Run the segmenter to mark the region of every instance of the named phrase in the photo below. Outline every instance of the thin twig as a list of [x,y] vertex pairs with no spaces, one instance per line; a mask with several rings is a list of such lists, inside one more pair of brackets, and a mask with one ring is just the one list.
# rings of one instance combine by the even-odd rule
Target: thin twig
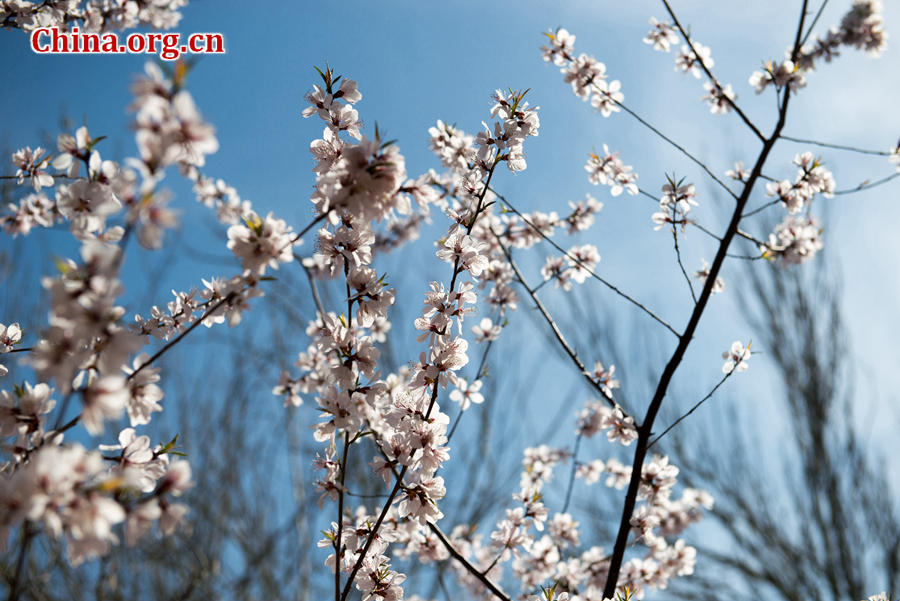
[[724,375],[724,377],[698,402],[687,412],[681,416],[669,426],[658,436],[648,444],[648,450],[653,447],[656,443],[681,422],[696,411],[703,403],[712,397],[715,393],[734,372],[734,369],[732,371]]
[[800,43],[801,47],[806,44],[807,41],[819,20],[823,12],[829,1],[830,0],[823,0],[823,1],[819,8],[806,33],[803,37]]
[[678,338],[680,335],[673,327],[643,304],[632,297],[608,281],[597,274],[579,259],[572,255],[544,233],[503,196],[495,192],[498,198],[503,201],[507,208],[516,214],[539,235],[558,251],[572,261],[591,276],[599,281],[612,291],[638,308],[667,329]]
[[672,230],[675,254],[676,254],[676,259],[685,280],[689,288],[693,302],[696,304],[697,298],[690,278],[684,266],[681,256],[677,235],[677,228],[673,226]]
[[294,236],[291,240],[286,246],[292,245],[298,241],[301,238],[311,229],[326,218],[330,214],[330,210],[318,216]]
[[[471,382],[477,381],[481,376],[489,352],[492,347],[494,340],[489,340],[483,353],[477,370],[475,374],[475,378]],[[465,411],[461,407],[447,437],[447,443],[451,440],[456,430]]]
[[782,202],[780,198],[777,198],[751,211],[747,212],[743,214],[742,219],[747,218],[756,214],[781,202]]
[[892,152],[859,148],[847,145],[823,142],[814,140],[798,138],[782,134],[781,139],[797,143],[808,144],[822,147],[835,149],[869,155],[882,156],[891,156]]
[[577,469],[578,463],[577,459],[581,441],[583,436],[579,433],[576,437],[572,457],[572,466],[569,478],[563,506],[560,513],[566,513],[570,503],[572,493],[574,486],[575,476]]
[[628,113],[639,122],[676,149],[701,168],[707,175],[733,198],[737,200],[737,195],[704,163],[682,146],[664,134],[658,129],[645,120],[632,110],[620,102],[615,100],[608,94],[597,88],[597,92],[605,95],[611,101]]
[[865,181],[861,183],[855,188],[840,190],[833,192],[834,195],[844,195],[851,194],[870,189],[887,183],[900,176],[900,172],[894,172],[892,174],[874,182]]
[[304,259],[299,254],[294,253],[295,258],[303,269],[307,277],[311,290],[315,305],[318,311],[323,318],[326,314],[312,270],[303,263]]
[[16,566],[10,582],[10,588],[8,597],[8,601],[18,601],[22,582],[25,575],[25,568],[29,546],[31,541],[35,537],[35,532],[27,519],[22,526],[22,540],[16,562]]

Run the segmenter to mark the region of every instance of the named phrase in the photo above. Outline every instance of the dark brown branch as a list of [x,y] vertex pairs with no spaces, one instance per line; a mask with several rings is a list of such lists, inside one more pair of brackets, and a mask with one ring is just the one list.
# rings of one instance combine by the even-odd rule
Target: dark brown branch
[[493,596],[503,601],[511,601],[510,597],[505,593],[484,574],[483,574],[462,555],[452,544],[439,527],[429,521],[428,526],[452,557],[489,590]]
[[343,454],[341,460],[341,467],[340,484],[339,488],[337,534],[335,542],[334,589],[335,601],[340,601],[341,590],[340,581],[341,570],[340,569],[343,552],[342,536],[343,532],[344,510],[344,485],[347,469],[347,463],[349,447],[349,433],[345,432],[344,439]]
[[[631,527],[630,522],[635,505],[653,425],[667,392],[670,383],[688,348],[709,300],[714,284],[726,257],[730,244],[738,233],[742,213],[772,149],[779,138],[785,125],[791,92],[786,90],[779,111],[778,120],[771,136],[766,140],[734,209],[729,225],[719,246],[700,296],[677,347],[664,369],[644,420],[638,429],[638,436],[630,480],[617,536],[604,589],[603,598],[614,598]],[[797,55],[806,15],[808,0],[804,0],[791,56],[795,59]]]

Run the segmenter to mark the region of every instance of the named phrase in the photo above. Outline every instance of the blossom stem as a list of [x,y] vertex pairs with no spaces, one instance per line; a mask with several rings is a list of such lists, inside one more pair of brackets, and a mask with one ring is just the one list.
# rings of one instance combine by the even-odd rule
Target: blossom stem
[[295,253],[295,259],[303,269],[308,279],[310,286],[315,306],[321,315],[324,317],[326,313],[315,280],[315,278],[310,268],[303,264],[303,257]]
[[780,198],[777,198],[755,209],[744,214],[741,218],[746,218],[756,214],[764,210],[781,202]]
[[311,229],[326,218],[330,214],[330,210],[319,215],[292,238],[289,244],[292,245],[302,238]]
[[70,403],[75,391],[71,391],[66,395],[61,404],[56,421],[53,428],[53,431],[59,431],[67,409]]
[[615,100],[610,97],[611,101],[628,113],[634,118],[662,139],[678,150],[693,162],[699,166],[708,176],[733,198],[737,200],[737,195],[704,163],[697,158],[682,146],[664,134],[629,108],[620,102]]

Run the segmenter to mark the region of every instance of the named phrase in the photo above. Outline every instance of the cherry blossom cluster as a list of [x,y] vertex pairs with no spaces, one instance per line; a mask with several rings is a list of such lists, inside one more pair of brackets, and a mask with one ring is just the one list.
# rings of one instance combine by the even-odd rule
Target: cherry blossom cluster
[[[683,490],[680,498],[674,499],[671,494],[679,470],[663,456],[654,455],[651,460],[643,465],[638,495],[639,503],[632,515],[631,522],[632,545],[640,544],[648,549],[644,556],[631,558],[623,565],[617,585],[618,590],[627,591],[636,598],[642,598],[646,588],[665,589],[671,577],[688,575],[693,572],[697,551],[677,537],[691,524],[701,520],[704,509],[711,509],[713,498],[706,492],[689,488]],[[609,474],[605,485],[622,489],[630,479],[632,469],[613,459],[604,462],[598,459],[580,465],[575,474],[589,485],[599,480],[601,473]],[[600,599],[605,578],[604,563],[607,559],[598,553],[600,559],[590,569],[601,576],[597,581],[588,580],[586,591],[569,588],[574,595],[572,599]]]
[[677,30],[673,24],[658,21],[655,17],[650,17],[649,21],[651,28],[648,34],[643,40],[644,43],[651,45],[655,51],[669,52],[672,46],[677,43],[679,39]]
[[[767,196],[777,199],[787,212],[785,219],[777,226],[766,242],[758,242],[765,258],[780,261],[783,265],[800,263],[810,260],[824,246],[821,237],[822,231],[817,221],[808,215],[810,206],[816,194],[821,194],[827,198],[833,197],[835,189],[835,181],[831,172],[824,167],[821,159],[808,152],[795,155],[792,163],[798,167],[797,174],[793,182],[789,180],[772,180],[766,185]],[[735,169],[729,171],[725,174],[741,182],[748,176],[741,163],[735,163]],[[805,218],[798,216],[802,212],[806,212]]]
[[[676,55],[675,62],[675,70],[691,74],[694,78],[699,79],[703,74],[703,68],[710,69],[714,66],[714,61],[711,57],[711,52],[710,48],[691,40],[691,46],[686,45],[682,45],[680,52]],[[727,88],[730,93],[730,86]]]
[[882,7],[880,0],[856,0],[841,21],[839,27],[832,27],[824,38],[817,36],[812,43],[803,47],[794,61],[789,50],[786,58],[783,62],[768,61],[762,71],[755,71],[751,76],[749,82],[758,95],[770,85],[774,85],[777,90],[787,89],[793,93],[806,85],[805,72],[814,70],[816,61],[820,59],[830,62],[840,54],[841,47],[847,46],[866,51],[870,56],[879,57],[886,47],[887,35],[883,28]]
[[216,217],[222,224],[233,225],[241,222],[243,217],[250,214],[252,209],[249,201],[243,200],[235,188],[229,185],[222,178],[214,179],[198,173],[194,186],[194,190],[198,202],[208,207],[216,210]]
[[833,193],[835,189],[835,181],[831,172],[824,168],[821,159],[816,157],[810,151],[795,156],[793,162],[799,169],[794,182],[783,180],[769,183],[766,187],[768,196],[780,199],[789,214],[795,214],[809,206],[815,194],[820,193],[827,198],[833,197]]
[[798,62],[803,69],[810,70],[815,69],[815,61],[821,59],[829,63],[839,55],[842,46],[847,46],[862,50],[871,56],[879,57],[886,47],[887,33],[883,30],[882,4],[881,0],[856,0],[843,18],[839,26],[830,28],[824,37],[816,36],[814,40],[803,48]]
[[776,226],[774,232],[769,236],[768,243],[761,247],[765,257],[779,260],[783,265],[804,263],[813,259],[816,253],[825,247],[821,237],[822,229],[818,221],[812,217],[801,217],[788,215],[783,222]]
[[621,91],[621,83],[617,80],[608,81],[605,64],[584,53],[574,57],[574,46],[575,36],[561,28],[554,31],[549,31],[544,34],[549,39],[550,45],[541,47],[543,60],[559,66],[565,82],[570,84],[575,95],[584,101],[590,101],[591,105],[605,117],[621,110],[619,105],[624,99],[624,95]]
[[576,435],[587,438],[591,438],[599,432],[605,430],[609,441],[618,441],[625,446],[629,446],[637,437],[637,431],[632,416],[626,416],[621,408],[608,406],[605,401],[591,401],[579,415]]
[[[125,542],[131,547],[157,524],[161,534],[171,534],[187,513],[187,505],[170,500],[190,488],[191,471],[187,461],[170,458],[171,446],[162,444],[151,449],[149,436],[137,436],[129,427],[120,433],[118,445],[101,445],[101,451],[120,451],[113,455],[104,455],[98,451],[89,451],[76,444],[48,444],[36,449],[7,477],[0,478],[0,540],[5,547],[10,529],[26,522],[41,527],[53,537],[66,536],[68,560],[75,566],[85,560],[106,554],[120,540],[114,527],[124,523]],[[2,432],[5,437],[11,428],[22,438],[35,424],[27,418],[41,418],[53,408],[54,401],[48,398],[52,391],[43,384],[15,391],[15,399],[4,390],[2,397]]]
[[[699,79],[705,69],[710,70],[714,65],[710,49],[703,45],[691,40],[689,45],[682,45],[680,52],[675,57],[675,70],[690,74]],[[737,97],[730,84],[723,85],[714,79],[703,84],[707,94],[703,96],[702,100],[708,103],[712,114],[723,114],[731,110]],[[669,52],[674,44],[679,41],[676,25],[659,21],[651,16],[650,21],[651,29],[643,41],[652,46],[655,51]]]
[[497,88],[492,96],[495,103],[491,109],[491,117],[496,119],[491,127],[483,122],[484,130],[477,134],[474,141],[476,149],[474,164],[475,168],[470,176],[485,176],[497,161],[505,161],[509,170],[514,173],[525,170],[526,166],[523,144],[527,137],[538,135],[539,124],[538,107],[529,107],[529,103],[524,100],[525,92],[516,92],[510,89],[507,94]]
[[174,77],[168,78],[157,64],[147,62],[144,75],[131,87],[135,98],[132,108],[135,112],[136,140],[142,163],[140,167],[141,175],[150,179],[158,178],[165,167],[177,163],[186,174],[193,167],[202,167],[205,163],[205,156],[218,151],[218,142],[215,136],[215,128],[203,121],[190,94],[182,88],[187,69],[184,63],[176,63]]
[[[579,522],[565,511],[553,512],[543,503],[543,490],[552,480],[555,468],[573,458],[569,451],[542,446],[525,449],[520,492],[513,496],[514,504],[493,529],[488,544],[475,529],[462,525],[455,528],[451,536],[452,545],[480,572],[496,583],[503,578],[503,566],[509,562],[513,575],[523,590],[542,590],[545,598],[568,599],[575,601],[600,601],[607,576],[609,558],[603,548],[595,546],[580,549],[582,542]],[[664,589],[672,577],[693,573],[696,551],[678,537],[688,526],[701,518],[704,510],[712,507],[712,498],[702,490],[684,489],[680,498],[671,498],[678,471],[665,457],[655,456],[643,467],[639,497],[641,502],[632,519],[633,545],[640,544],[648,549],[643,557],[634,557],[625,564],[617,588],[640,600],[646,588]],[[620,488],[629,482],[630,469],[614,459],[576,463],[575,474],[589,484],[595,483],[603,472],[610,474],[607,485]],[[577,434],[587,436],[604,429],[633,431],[633,424],[614,417],[615,411],[595,411],[609,408],[599,404],[588,406],[579,419]],[[477,599],[490,597],[483,582],[461,566],[455,565],[460,581]],[[614,432],[609,440],[622,440]]]
[[731,110],[734,102],[738,98],[730,84],[725,84],[724,87],[717,83],[707,82],[703,84],[707,92],[701,99],[709,105],[711,114],[724,114]]
[[600,387],[605,396],[612,397],[614,390],[620,388],[620,382],[615,377],[615,365],[611,365],[606,368],[602,362],[596,361],[592,374],[593,379]]
[[734,341],[729,350],[722,353],[722,358],[726,360],[722,367],[722,373],[729,375],[736,371],[741,372],[745,371],[749,368],[748,359],[751,357],[750,344],[745,347],[740,341]]
[[[96,239],[117,243],[126,231],[122,226],[106,227],[106,220],[126,208],[125,222],[129,230],[136,230],[139,242],[147,249],[160,248],[165,231],[177,225],[177,213],[167,207],[171,195],[156,189],[166,166],[176,163],[187,173],[204,164],[204,157],[218,148],[213,128],[202,120],[189,93],[181,88],[186,70],[180,65],[174,79],[166,78],[158,66],[148,63],[145,76],[134,85],[136,121],[136,139],[141,159],[128,159],[127,167],[102,159],[96,146],[103,138],[92,138],[86,126],[79,127],[74,136],[60,133],[57,140],[58,153],[52,161],[52,167],[61,173],[54,176],[48,173],[52,158],[42,149],[26,147],[13,155],[19,184],[29,178],[36,192],[24,197],[18,205],[8,204],[9,214],[0,217],[4,229],[13,235],[26,234],[34,227],[50,227],[59,221],[68,221],[72,234],[81,241]],[[41,190],[57,183],[55,199],[50,199]],[[82,165],[86,171],[85,177],[79,177]]]
[[660,210],[651,216],[652,221],[657,225],[654,229],[659,230],[667,224],[684,226],[689,222],[687,216],[693,207],[698,205],[695,199],[696,195],[694,184],[685,184],[683,179],[677,182],[671,177],[667,177],[668,181],[662,187],[662,194],[660,198]]
[[[523,458],[519,492],[513,496],[514,503],[494,527],[488,541],[473,527],[458,525],[449,538],[453,546],[479,574],[496,583],[504,579],[504,565],[509,564],[513,576],[524,591],[541,589],[545,599],[601,600],[608,572],[609,555],[600,547],[594,546],[578,550],[582,543],[578,520],[565,511],[553,512],[543,503],[543,488],[552,481],[555,468],[570,460],[575,462],[574,473],[588,484],[596,483],[604,472],[609,474],[607,485],[622,488],[629,482],[630,469],[614,459],[580,462],[567,450],[542,445],[526,449]],[[703,510],[712,507],[712,499],[706,492],[686,488],[678,500],[671,495],[678,471],[665,457],[655,456],[643,467],[639,494],[640,504],[632,519],[633,545],[640,544],[647,548],[646,555],[627,561],[617,586],[637,599],[642,598],[646,588],[665,589],[670,578],[692,573],[697,552],[681,539],[675,540],[689,525],[701,519]],[[633,420],[617,405],[609,407],[605,400],[590,402],[579,416],[575,435],[587,438],[605,430],[609,440],[628,445],[638,436]],[[474,596],[485,599],[491,597],[484,582],[463,565],[453,564],[460,582]],[[608,393],[620,385],[614,378],[614,368],[598,363],[593,371]],[[432,554],[437,560],[446,555],[437,546]]]
[[[398,488],[381,517],[367,516],[361,507],[354,519],[342,513],[322,543],[333,551],[325,563],[344,572],[365,598],[400,599],[404,576],[391,569],[387,551],[399,521],[412,523],[412,536],[427,522],[442,517],[436,503],[444,494],[443,479],[434,473],[448,457],[445,432],[449,419],[435,402],[439,383],[445,386],[451,373],[466,364],[466,340],[449,336],[453,318],[460,323],[474,297],[470,283],[448,293],[435,281],[425,303],[432,303],[417,324],[430,344],[415,368],[382,379],[376,369],[380,352],[376,346],[389,328],[386,311],[394,301],[394,292],[371,266],[376,237],[372,223],[410,212],[412,200],[423,208],[438,198],[428,178],[407,182],[404,159],[394,144],[382,143],[378,131],[371,140],[362,134],[357,110],[351,106],[362,98],[354,81],[335,76],[330,69],[320,73],[323,83],[307,96],[310,106],[302,112],[305,117],[317,115],[326,123],[323,137],[309,147],[316,161],[317,185],[311,199],[318,215],[330,224],[318,231],[318,250],[304,264],[319,277],[344,277],[347,294],[346,313],[321,313],[306,331],[314,343],[296,361],[304,373],[298,378],[285,371],[273,393],[286,396],[286,404],[299,405],[304,394],[314,396],[322,417],[313,436],[327,447],[314,464],[325,472],[317,483],[322,495],[343,504],[343,481],[351,445],[366,432],[374,434],[380,452],[370,465],[388,484],[396,477]],[[478,258],[468,253],[461,269],[478,270]],[[460,239],[459,253],[467,254]],[[455,310],[442,312],[449,304]]]
[[[0,528],[4,545],[11,528],[39,528],[51,536],[64,537],[72,564],[103,554],[123,536],[129,546],[157,526],[160,533],[169,535],[185,516],[188,507],[170,500],[190,487],[190,464],[173,459],[175,441],[155,446],[131,428],[148,424],[153,414],[163,410],[159,368],[151,366],[157,355],[137,352],[153,338],[172,341],[199,325],[238,324],[251,299],[262,295],[259,285],[268,269],[293,259],[292,249],[300,240],[286,223],[270,214],[262,219],[224,183],[199,174],[206,155],[218,149],[213,127],[204,122],[184,86],[187,69],[178,63],[170,77],[151,64],[133,87],[136,137],[139,158],[128,158],[123,165],[100,158],[98,145],[104,137],[92,137],[86,126],[58,136],[56,155],[26,147],[12,154],[16,183],[30,190],[0,218],[5,231],[14,236],[62,222],[81,243],[79,260],[57,260],[58,275],[41,280],[50,300],[49,320],[22,361],[32,368],[37,383],[27,381],[0,392],[0,436],[13,439],[2,446],[10,457],[0,483]],[[204,289],[176,293],[165,309],[153,306],[147,319],[136,314],[129,328],[117,300],[124,292],[119,277],[131,233],[147,249],[159,248],[166,230],[176,225],[176,212],[166,207],[170,195],[158,187],[169,165],[176,165],[194,183],[200,199],[216,207],[221,221],[229,225],[227,245],[242,263],[238,276],[202,280]],[[119,445],[101,445],[96,452],[64,440],[64,432],[81,423],[90,435],[104,436],[106,423],[126,414],[131,425],[119,434]],[[3,327],[0,349],[9,353],[23,338],[18,324]],[[67,422],[65,413],[71,399],[80,400],[80,413]],[[368,296],[359,303],[371,311],[373,301]],[[55,409],[57,415],[52,429],[46,426]],[[64,398],[60,404],[53,397],[54,391]]]
[[569,201],[570,213],[560,216],[556,211],[544,212],[537,210],[527,213],[518,214],[511,211],[500,215],[499,220],[491,225],[493,231],[497,233],[503,242],[513,248],[524,249],[530,248],[541,241],[554,236],[558,228],[565,228],[567,234],[571,235],[589,229],[594,222],[595,216],[603,209],[603,204],[588,194],[583,201]]
[[[8,326],[0,323],[0,354],[8,353],[12,351],[14,346],[20,343],[22,338],[22,331],[18,323],[13,323]],[[8,369],[2,364],[0,364],[0,377],[4,376],[8,374]]]
[[[3,447],[13,456],[0,483],[0,537],[5,545],[9,530],[26,522],[41,525],[52,537],[66,536],[68,557],[73,564],[105,553],[119,539],[111,527],[124,521],[126,540],[132,545],[158,522],[161,533],[170,533],[186,512],[186,506],[168,501],[167,495],[179,495],[190,486],[190,468],[186,461],[169,461],[170,446],[151,450],[148,436],[136,437],[130,428],[120,433],[121,456],[110,458],[76,444],[64,444],[59,420],[51,431],[45,431],[46,419],[56,406],[50,381],[67,397],[78,393],[83,401],[79,420],[92,435],[102,434],[104,421],[118,418],[126,409],[132,425],[147,424],[152,412],[161,410],[162,391],[157,385],[159,371],[148,366],[149,356],[138,354],[131,369],[125,364],[129,355],[142,345],[141,340],[119,323],[124,310],[113,304],[122,290],[117,275],[121,249],[93,239],[83,244],[81,266],[72,261],[60,262],[60,277],[43,279],[51,300],[50,327],[37,342],[29,361],[40,381],[34,385],[28,382],[0,392],[0,436],[15,439]],[[10,344],[21,339],[13,326],[5,329]]]
[[638,177],[631,166],[625,165],[618,155],[618,151],[611,152],[605,143],[603,149],[604,153],[602,157],[595,153],[591,152],[585,166],[590,183],[597,185],[601,184],[610,186],[610,192],[611,196],[618,196],[625,190],[631,195],[638,195],[638,187],[636,182]]
[[[318,183],[312,198],[317,214],[330,224],[319,231],[318,250],[304,264],[318,278],[344,277],[348,295],[346,312],[321,314],[306,330],[314,343],[298,357],[299,378],[285,372],[273,392],[286,397],[286,404],[299,405],[307,394],[314,397],[323,417],[314,434],[327,446],[315,463],[324,472],[317,484],[323,496],[343,504],[345,472],[349,450],[365,432],[374,436],[379,452],[369,465],[394,490],[377,518],[358,508],[354,519],[343,513],[322,542],[334,551],[326,562],[334,569],[340,568],[365,598],[399,598],[403,576],[391,568],[388,543],[400,544],[399,557],[415,553],[424,561],[447,556],[425,527],[443,517],[437,503],[445,495],[444,480],[435,473],[450,456],[446,444],[449,419],[438,403],[439,391],[451,384],[450,400],[458,402],[462,410],[484,401],[480,379],[463,379],[458,372],[469,362],[467,341],[462,335],[465,315],[473,312],[477,297],[475,282],[462,280],[466,273],[481,286],[494,282],[488,301],[501,312],[515,308],[516,298],[495,231],[503,228],[506,241],[524,248],[539,240],[524,221],[532,217],[551,230],[561,226],[576,232],[589,226],[599,208],[595,202],[571,203],[573,213],[561,219],[556,215],[497,216],[489,205],[495,200],[488,183],[502,161],[514,173],[525,169],[523,140],[538,133],[538,115],[520,92],[495,90],[491,115],[495,121],[475,137],[440,122],[430,130],[432,147],[449,173],[442,175],[431,172],[415,180],[407,180],[402,156],[393,144],[381,142],[378,131],[371,141],[362,134],[358,114],[352,105],[362,98],[354,82],[320,71],[324,86],[315,86],[303,116],[317,115],[327,124],[322,138],[311,143]],[[450,284],[433,281],[425,295],[424,309],[414,324],[427,348],[410,367],[381,379],[375,368],[380,353],[375,345],[388,329],[387,312],[395,296],[370,265],[379,246],[373,223],[386,221],[391,225],[380,239],[402,241],[414,227],[413,220],[393,219],[409,213],[414,201],[423,219],[432,204],[449,216],[452,225],[437,244],[436,256],[452,265]],[[495,340],[501,328],[486,318],[474,329],[479,340]]]
[[566,291],[571,290],[572,282],[582,284],[600,261],[600,256],[595,246],[589,244],[573,246],[564,256],[549,256],[540,272],[545,281],[553,281],[555,286]]
[[[322,135],[309,144],[314,163],[313,221],[299,232],[272,212],[263,216],[226,181],[201,173],[206,157],[219,149],[215,129],[203,119],[185,85],[187,66],[178,62],[170,73],[150,64],[133,88],[137,157],[118,163],[104,159],[86,126],[58,136],[56,153],[25,146],[11,156],[19,191],[0,219],[0,225],[14,237],[64,222],[80,244],[79,260],[59,260],[57,275],[41,280],[50,300],[49,318],[30,348],[15,348],[25,337],[18,323],[0,324],[0,354],[22,352],[35,377],[0,391],[0,431],[7,460],[0,476],[0,546],[5,545],[11,530],[36,528],[65,541],[72,564],[107,553],[122,537],[130,546],[155,529],[169,535],[185,518],[187,506],[174,500],[191,487],[189,463],[176,458],[175,440],[154,445],[136,431],[164,408],[158,357],[199,325],[238,324],[272,271],[294,260],[303,234],[316,228],[317,247],[299,262],[315,293],[320,284],[341,289],[339,307],[326,308],[316,292],[317,313],[306,329],[309,342],[294,363],[300,373],[283,372],[273,390],[289,407],[314,406],[320,416],[311,436],[321,445],[315,460],[320,507],[330,500],[338,513],[321,540],[341,600],[355,587],[364,600],[402,600],[405,577],[391,562],[414,557],[426,564],[453,558],[460,583],[479,599],[490,596],[490,582],[516,581],[525,598],[538,589],[544,601],[601,601],[607,584],[636,600],[693,571],[697,552],[680,537],[714,502],[707,493],[686,487],[675,497],[678,469],[664,456],[647,453],[652,417],[641,427],[612,396],[620,386],[614,366],[596,362],[591,370],[570,354],[598,395],[576,415],[574,451],[542,445],[525,449],[518,491],[489,532],[461,523],[446,538],[438,527],[446,485],[440,470],[450,458],[451,417],[442,410],[443,394],[463,412],[485,403],[485,370],[471,368],[472,342],[483,345],[481,366],[520,301],[513,284],[520,283],[545,314],[536,294],[546,281],[566,291],[594,274],[601,255],[592,244],[559,245],[551,239],[560,231],[572,236],[590,229],[603,205],[589,195],[564,210],[520,212],[491,184],[501,162],[514,174],[526,170],[525,140],[538,135],[540,119],[521,91],[495,90],[489,117],[475,136],[439,120],[429,131],[430,145],[445,171],[409,177],[403,153],[376,128],[367,133],[357,108],[362,96],[356,83],[325,68],[300,114],[321,119]],[[234,276],[202,279],[203,288],[173,293],[172,301],[126,320],[120,275],[131,235],[146,249],[158,249],[179,218],[160,182],[173,165],[192,183],[198,201],[214,210],[240,268]],[[451,266],[448,279],[428,282],[421,311],[413,323],[422,352],[406,366],[383,375],[380,362],[396,294],[375,259],[415,238],[434,214],[447,216],[450,225],[435,242],[435,257]],[[7,27],[80,26],[86,30],[175,25],[187,0],[0,1],[0,16]],[[788,214],[764,243],[739,230],[736,234],[761,246],[763,256],[787,264],[809,261],[822,246],[820,229],[808,210],[815,195],[835,192],[834,177],[811,152],[795,156],[796,179],[770,182],[766,191]],[[794,57],[753,74],[750,83],[761,93],[769,84],[795,92],[819,57],[829,62],[843,44],[879,54],[886,40],[877,0],[857,0],[839,27]],[[604,479],[607,487],[628,490],[637,507],[622,522],[628,557],[620,571],[609,550],[590,544],[568,507],[574,481],[590,486]],[[606,117],[624,108],[620,82],[608,78],[605,65],[587,54],[574,55],[574,36],[561,28],[548,33],[542,59],[559,67],[574,94]],[[711,50],[686,40],[677,55],[675,70],[709,78],[704,99],[714,114],[736,109],[734,91],[711,76]],[[638,194],[637,174],[604,144],[602,154],[590,153],[586,168],[591,184],[609,186],[611,195]],[[694,184],[668,176],[653,221],[657,227],[698,225],[687,216],[696,205]],[[382,480],[389,492],[381,507],[350,507],[350,466]],[[600,434],[648,459],[631,468],[614,457],[578,459],[579,444]],[[80,423],[92,437],[107,435],[106,422],[127,416],[130,426],[118,433],[118,443],[91,449],[64,440],[67,431]],[[547,240],[554,248],[541,267],[542,284],[530,288],[512,257]],[[645,43],[667,53],[678,43],[680,27],[653,19]],[[751,351],[738,340],[723,355],[725,377],[747,370]],[[705,261],[694,276],[715,294],[725,288],[719,273]],[[752,178],[740,162],[726,175],[745,184]],[[558,512],[544,504],[546,490],[566,500]],[[154,339],[168,342],[155,354],[139,351]],[[621,293],[687,342],[693,332],[680,334],[637,302]],[[571,462],[570,478],[554,481],[555,470]],[[71,400],[80,404],[78,416],[66,421]],[[900,147],[890,158],[900,163]]]
[[800,89],[806,86],[806,79],[803,71],[798,64],[788,58],[781,62],[768,61],[764,65],[764,71],[754,71],[749,79],[749,84],[754,87],[756,93],[760,94],[771,84],[778,90],[786,89],[795,93]]
[[142,26],[148,26],[158,29],[170,29],[178,25],[181,18],[180,9],[187,5],[188,0],[46,0],[40,2],[25,0],[0,0],[0,25],[30,31],[43,27],[56,27],[63,29],[78,27],[87,32],[97,32],[130,29]]

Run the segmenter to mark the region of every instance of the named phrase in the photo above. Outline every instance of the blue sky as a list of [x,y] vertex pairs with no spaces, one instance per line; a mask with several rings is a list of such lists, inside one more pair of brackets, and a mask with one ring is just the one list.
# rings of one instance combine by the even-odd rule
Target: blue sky
[[[638,184],[656,194],[669,172],[687,176],[698,188],[698,219],[718,230],[728,204],[696,167],[624,113],[604,119],[571,94],[558,71],[540,60],[541,31],[563,25],[577,36],[575,48],[605,61],[610,78],[622,80],[626,104],[700,157],[721,175],[735,159],[753,160],[758,144],[734,115],[711,116],[700,100],[702,81],[673,72],[673,56],[655,52],[642,42],[650,16],[665,16],[659,2],[426,2],[258,3],[194,0],[184,9],[178,32],[223,32],[228,54],[203,57],[189,77],[189,87],[202,113],[217,129],[221,150],[209,159],[205,173],[227,180],[262,213],[272,210],[299,228],[310,220],[313,179],[308,142],[322,133],[319,121],[300,119],[304,93],[318,80],[312,65],[331,64],[337,72],[357,80],[364,97],[357,107],[369,129],[375,124],[398,142],[412,177],[439,165],[427,149],[427,129],[439,118],[474,134],[488,116],[490,92],[496,87],[530,88],[529,101],[541,106],[541,136],[526,143],[529,170],[515,176],[504,172],[495,184],[520,208],[565,211],[568,203],[590,193],[606,205],[588,237],[603,257],[600,273],[650,305],[679,328],[686,322],[690,301],[672,255],[670,235],[652,230],[653,204],[640,197],[613,197],[589,184],[583,167],[588,153],[608,143],[640,176]],[[900,298],[900,240],[892,230],[900,218],[900,181],[870,191],[828,201],[826,243],[842,269],[847,316],[860,377],[859,398],[875,424],[874,437],[886,439],[900,418],[892,391],[898,389],[896,304]],[[42,130],[57,136],[56,120],[61,113],[88,124],[92,134],[111,136],[100,148],[105,157],[120,158],[135,152],[128,126],[129,83],[148,58],[139,56],[37,56],[21,31],[0,34],[4,90],[0,98],[0,141],[11,148],[38,144]],[[900,113],[895,108],[900,86],[899,32],[879,60],[849,50],[808,77],[809,85],[792,103],[788,134],[886,150],[900,138]],[[766,133],[775,121],[771,93],[756,97],[746,80],[764,59],[780,58],[791,40],[799,2],[714,3],[691,0],[672,3],[697,40],[711,48],[718,77],[735,88],[739,103]],[[728,293],[716,298],[687,363],[684,384],[699,382],[698,397],[718,378],[719,355],[733,340],[753,338]],[[198,224],[209,220],[174,172],[167,180],[183,213],[187,243],[227,258],[222,233]],[[841,189],[890,174],[891,168],[885,159],[821,150]],[[211,275],[231,273],[232,268],[185,257],[161,275],[159,304],[168,300],[168,288],[186,289]],[[414,311],[429,279],[445,277],[446,271],[420,253],[387,260],[391,269],[408,272],[406,294]],[[37,258],[44,249],[67,255],[74,247],[60,234],[40,234],[15,250],[23,260]],[[792,178],[791,156],[809,147],[781,142],[770,160],[769,175]],[[694,270],[715,251],[701,235],[690,232],[684,248],[687,267]],[[764,390],[770,385],[762,357],[744,377],[750,390]],[[652,327],[627,306],[603,297],[623,323]],[[849,2],[831,2],[818,29],[838,23]],[[135,259],[125,280],[130,290],[144,289],[142,262]],[[889,34],[900,17],[898,2],[886,2],[885,19]],[[425,232],[417,247],[424,252],[442,226]],[[740,270],[728,264],[723,275],[731,291]],[[552,379],[571,373],[556,365]],[[13,250],[12,242],[2,237],[0,249]],[[553,387],[545,382],[537,391],[549,394]]]

